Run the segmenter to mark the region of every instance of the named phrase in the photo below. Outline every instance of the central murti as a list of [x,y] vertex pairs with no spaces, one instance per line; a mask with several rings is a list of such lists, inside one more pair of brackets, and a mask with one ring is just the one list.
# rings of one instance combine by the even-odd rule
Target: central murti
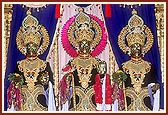
[[[102,28],[99,23],[92,19],[90,15],[86,14],[82,8],[79,8],[79,12],[75,17],[73,21],[69,26],[67,33],[64,32],[66,31],[63,31],[63,35],[64,34],[67,34],[70,45],[74,47],[77,54],[78,55],[71,60],[70,60],[62,70],[63,70],[64,75],[60,82],[61,86],[60,90],[61,100],[61,104],[62,106],[68,101],[69,110],[76,111],[95,111],[96,109],[96,104],[94,98],[94,91],[93,87],[95,79],[96,74],[98,73],[97,71],[98,59],[93,56],[92,57],[92,52],[95,48],[101,41],[103,33]],[[63,47],[67,47],[64,44],[63,43]],[[63,85],[66,81],[66,86],[65,84]],[[67,48],[63,49],[67,50]]]
[[[94,95],[94,91],[92,87],[93,83],[94,85],[94,80],[96,73],[97,75],[97,71],[96,67],[98,62],[97,62],[96,58],[92,57],[89,52],[90,52],[87,48],[91,47],[90,46],[88,41],[87,40],[83,40],[79,43],[81,46],[81,48],[79,48],[80,52],[80,55],[70,62],[70,65],[75,68],[74,69],[73,73],[71,77],[74,77],[71,79],[75,82],[73,83],[72,84],[72,88],[73,88],[75,92],[73,93],[73,97],[74,99],[72,100],[75,106],[74,107],[76,106],[76,111],[77,110],[81,111],[88,110],[88,111],[95,110]],[[73,106],[71,110],[75,109],[73,108]],[[70,106],[72,106],[71,104]],[[76,105],[75,104],[76,102]]]

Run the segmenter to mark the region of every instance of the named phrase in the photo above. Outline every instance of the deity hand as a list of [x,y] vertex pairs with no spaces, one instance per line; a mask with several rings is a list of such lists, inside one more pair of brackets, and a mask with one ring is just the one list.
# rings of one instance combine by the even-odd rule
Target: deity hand
[[157,82],[156,84],[152,86],[152,91],[155,93],[160,87],[160,86]]
[[73,66],[67,65],[66,66],[62,68],[62,74],[65,74],[63,75],[70,73],[72,73],[75,69]]
[[43,72],[39,78],[39,81],[44,85],[48,84],[49,80],[49,76],[47,71],[44,72],[44,74]]

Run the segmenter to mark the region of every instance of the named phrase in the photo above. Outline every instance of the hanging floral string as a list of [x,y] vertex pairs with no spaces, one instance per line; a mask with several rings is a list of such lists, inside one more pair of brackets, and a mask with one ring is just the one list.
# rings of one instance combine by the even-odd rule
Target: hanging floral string
[[8,76],[8,80],[12,82],[11,83],[7,91],[7,98],[8,106],[9,110],[12,106],[13,104],[15,109],[15,110],[19,110],[21,109],[21,105],[22,101],[20,90],[22,84],[23,86],[24,81],[23,76],[20,75],[16,73],[10,73]]
[[113,73],[112,78],[113,83],[112,86],[112,100],[113,104],[114,102],[117,98],[118,102],[118,108],[120,111],[123,110],[124,106],[125,108],[124,104],[125,106],[124,98],[123,83],[124,82],[126,81],[127,77],[127,75],[121,70],[117,70],[117,71]]
[[38,12],[44,9],[48,6],[50,5],[48,4],[22,4],[22,7],[30,10],[33,12],[33,11],[37,11]]
[[140,4],[121,4],[118,6],[125,8],[136,8],[142,5]]

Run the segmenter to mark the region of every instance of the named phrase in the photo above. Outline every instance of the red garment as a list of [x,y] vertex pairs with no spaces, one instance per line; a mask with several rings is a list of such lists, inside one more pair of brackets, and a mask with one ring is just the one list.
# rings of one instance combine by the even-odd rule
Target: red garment
[[[95,102],[101,104],[102,104],[102,99],[103,101],[102,94],[102,84],[100,82],[100,76],[98,73],[95,78],[95,83],[93,87],[94,87],[95,95]],[[105,104],[112,104],[112,96],[111,98],[112,94],[112,87],[111,87],[109,74],[105,74],[106,76],[105,92]]]

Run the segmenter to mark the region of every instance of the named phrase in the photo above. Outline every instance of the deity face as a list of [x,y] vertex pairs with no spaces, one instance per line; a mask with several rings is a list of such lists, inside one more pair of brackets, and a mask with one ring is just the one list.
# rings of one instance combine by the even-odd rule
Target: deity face
[[32,57],[37,56],[37,52],[39,47],[38,46],[37,44],[33,42],[29,42],[26,46],[27,50],[27,55],[28,57]]
[[131,48],[131,56],[135,58],[141,57],[142,55],[142,48],[141,44],[137,43],[133,44],[132,44],[130,48]]
[[90,42],[86,40],[83,40],[79,42],[79,50],[80,54],[86,54],[90,53]]
[[84,24],[86,23],[82,24],[81,24],[79,28],[83,30],[85,29],[86,31],[88,28],[88,24]]
[[97,69],[98,69],[98,73],[101,74],[105,74],[107,71],[107,67],[106,62],[102,61],[104,62],[100,62]]

